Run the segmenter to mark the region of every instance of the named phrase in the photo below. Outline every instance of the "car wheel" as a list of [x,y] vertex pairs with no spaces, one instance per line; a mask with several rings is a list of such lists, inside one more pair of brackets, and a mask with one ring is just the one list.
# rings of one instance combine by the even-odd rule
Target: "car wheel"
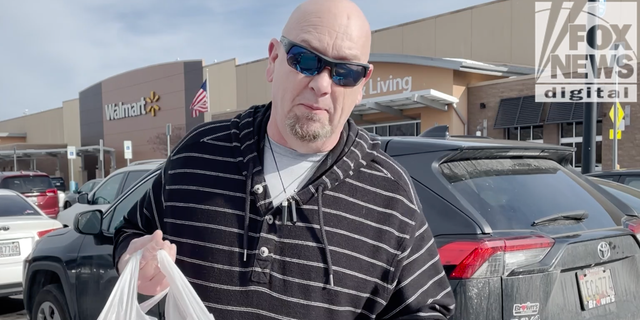
[[71,320],[62,287],[60,284],[53,284],[47,286],[40,291],[35,300],[35,301],[30,319],[35,320]]
[[66,210],[67,209],[70,207],[71,207],[71,206],[70,202],[65,202],[63,208],[64,209]]

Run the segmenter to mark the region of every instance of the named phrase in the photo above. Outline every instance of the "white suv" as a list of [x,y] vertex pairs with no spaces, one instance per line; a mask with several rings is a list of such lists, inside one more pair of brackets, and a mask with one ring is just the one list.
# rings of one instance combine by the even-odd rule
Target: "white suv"
[[93,209],[97,209],[106,210],[112,202],[116,199],[137,181],[146,174],[158,166],[163,164],[165,160],[149,160],[134,162],[128,166],[117,170],[112,173],[107,177],[90,193],[82,193],[78,195],[76,204],[59,213],[56,219],[66,227],[72,226],[75,217],[78,213]]

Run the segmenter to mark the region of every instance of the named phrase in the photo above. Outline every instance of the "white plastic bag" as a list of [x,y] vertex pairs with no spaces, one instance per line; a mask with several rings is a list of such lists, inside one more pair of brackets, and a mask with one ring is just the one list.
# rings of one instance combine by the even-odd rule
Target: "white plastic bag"
[[167,320],[216,320],[207,310],[185,277],[165,251],[159,249],[158,254],[159,267],[166,277],[170,285],[168,289],[144,302],[138,305],[137,281],[139,270],[139,263],[142,255],[142,251],[137,252],[130,260],[121,274],[107,302],[97,320],[156,320],[155,318],[144,314],[155,305],[166,295],[165,316]]

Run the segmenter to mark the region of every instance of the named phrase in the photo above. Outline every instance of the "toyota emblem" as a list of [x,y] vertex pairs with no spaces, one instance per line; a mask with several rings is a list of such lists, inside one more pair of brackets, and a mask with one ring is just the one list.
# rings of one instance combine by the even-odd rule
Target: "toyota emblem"
[[609,244],[606,242],[601,242],[598,246],[598,253],[599,257],[603,260],[605,260],[609,258],[611,253]]
[[9,231],[10,227],[8,226],[0,226],[0,231]]

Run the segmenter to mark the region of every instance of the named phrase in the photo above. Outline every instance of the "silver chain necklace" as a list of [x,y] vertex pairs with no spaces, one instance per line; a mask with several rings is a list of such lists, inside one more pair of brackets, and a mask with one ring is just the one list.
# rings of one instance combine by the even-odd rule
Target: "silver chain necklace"
[[[266,134],[266,138],[269,144],[269,148],[275,165],[278,176],[282,186],[285,199],[280,205],[282,207],[283,215],[283,224],[287,225],[288,215],[288,208],[291,207],[292,219],[292,224],[295,225],[297,221],[296,203],[291,196],[287,194],[287,190],[282,177],[280,171],[271,142],[270,141],[270,137]],[[301,177],[307,174],[311,169],[315,169],[318,164],[316,164],[306,169],[298,178],[293,180],[292,184]],[[298,190],[294,188],[294,195]]]

